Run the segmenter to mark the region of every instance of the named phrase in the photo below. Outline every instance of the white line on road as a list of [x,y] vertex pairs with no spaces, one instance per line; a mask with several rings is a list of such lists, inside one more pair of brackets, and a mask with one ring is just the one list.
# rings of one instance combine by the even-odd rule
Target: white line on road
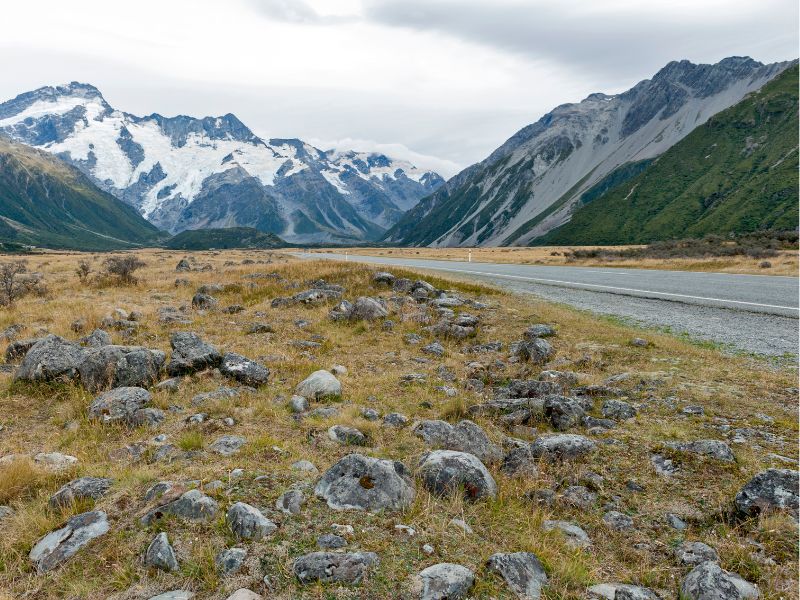
[[800,311],[800,307],[795,307],[717,298],[655,291],[578,282],[505,274],[427,265],[418,265],[398,263],[381,263],[376,264],[392,264],[415,268],[425,268],[444,271],[515,279],[538,282],[613,290],[651,294],[661,296],[709,301],[759,307],[780,309],[796,311]]

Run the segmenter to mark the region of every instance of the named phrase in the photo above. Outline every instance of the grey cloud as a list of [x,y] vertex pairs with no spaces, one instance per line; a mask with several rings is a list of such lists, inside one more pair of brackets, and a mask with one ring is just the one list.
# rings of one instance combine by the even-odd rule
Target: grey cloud
[[[628,82],[631,73],[649,73],[671,60],[718,53],[719,57],[747,52],[772,60],[790,58],[797,52],[797,5],[795,0],[761,0],[751,13],[735,15],[732,11],[721,11],[698,18],[675,11],[669,14],[618,8],[606,8],[602,10],[578,10],[572,2],[530,1],[521,3],[479,2],[475,0],[365,0],[364,14],[366,19],[383,25],[438,32],[530,58],[557,62],[564,67],[603,77],[610,84]],[[622,77],[618,82],[611,81],[608,77]]]
[[289,23],[301,24],[324,25],[337,24],[352,21],[356,17],[336,16],[323,16],[316,12],[312,6],[302,0],[248,0],[249,4],[255,8],[259,13],[268,18]]

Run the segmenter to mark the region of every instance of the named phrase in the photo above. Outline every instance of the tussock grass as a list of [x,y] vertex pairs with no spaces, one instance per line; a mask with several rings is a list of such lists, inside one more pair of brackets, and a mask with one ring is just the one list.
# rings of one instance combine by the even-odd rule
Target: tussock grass
[[[270,383],[255,392],[192,406],[193,395],[233,383],[210,372],[184,378],[178,393],[154,392],[154,405],[166,411],[168,419],[156,429],[104,426],[85,417],[93,395],[73,385],[28,386],[0,373],[0,455],[58,451],[78,456],[78,469],[68,474],[21,475],[12,495],[2,490],[15,512],[3,522],[0,540],[0,586],[16,598],[145,598],[168,589],[193,589],[200,598],[223,598],[244,585],[273,598],[366,598],[376,600],[408,597],[412,575],[437,562],[458,562],[476,571],[475,598],[504,598],[508,592],[501,580],[485,572],[484,563],[493,552],[531,550],[541,557],[552,581],[545,594],[548,599],[582,597],[588,584],[622,580],[650,586],[672,597],[684,571],[670,557],[681,539],[700,539],[719,549],[724,566],[752,579],[768,598],[797,596],[796,525],[778,514],[742,524],[730,521],[730,503],[738,488],[757,470],[779,465],[769,453],[791,455],[797,441],[796,371],[687,344],[668,334],[636,331],[625,324],[471,283],[435,278],[436,286],[457,290],[487,304],[478,336],[466,342],[445,341],[445,358],[419,363],[421,345],[433,340],[423,326],[393,313],[394,331],[384,331],[380,322],[355,325],[331,322],[326,316],[332,304],[271,309],[270,300],[296,293],[318,278],[347,287],[346,298],[391,293],[370,283],[374,269],[364,265],[295,260],[275,253],[146,251],[136,286],[81,285],[74,271],[79,260],[89,260],[96,272],[105,257],[59,253],[30,257],[30,269],[44,272],[49,298],[26,297],[0,315],[0,330],[14,323],[26,323],[25,338],[41,328],[74,340],[69,324],[82,317],[90,330],[117,307],[144,313],[140,329],[129,337],[112,330],[113,341],[169,350],[169,335],[178,330],[196,331],[217,347],[260,360],[272,370]],[[398,460],[413,469],[426,447],[408,428],[394,429],[361,417],[362,408],[404,413],[411,419],[461,420],[483,397],[460,387],[473,360],[487,363],[483,378],[487,384],[538,376],[540,368],[518,363],[497,370],[488,363],[506,355],[461,354],[464,344],[517,340],[525,327],[539,321],[557,326],[555,369],[580,371],[583,384],[599,384],[612,375],[628,371],[632,377],[620,384],[628,401],[639,406],[639,416],[604,435],[595,455],[567,464],[541,462],[536,476],[505,477],[491,464],[500,491],[497,500],[469,504],[457,496],[437,499],[418,486],[417,500],[404,512],[391,515],[333,511],[312,496],[315,478],[291,469],[295,460],[310,460],[322,471],[346,454],[356,452]],[[199,481],[202,488],[217,478],[225,485],[212,493],[223,511],[235,500],[255,505],[280,526],[270,539],[247,545],[250,555],[243,575],[220,579],[213,569],[216,552],[237,544],[222,517],[209,524],[188,524],[169,518],[147,529],[140,527],[144,493],[155,481]],[[39,538],[91,503],[79,503],[62,512],[47,509],[47,499],[68,479],[80,475],[112,476],[115,486],[93,506],[108,512],[113,530],[46,578],[34,574],[26,555]],[[316,549],[316,536],[331,532],[332,523],[350,523],[357,529],[349,548],[378,552],[382,566],[358,587],[297,586],[290,567],[297,556]],[[664,451],[663,442],[725,437],[717,428],[720,417],[738,428],[759,428],[783,439],[783,446],[761,439],[733,447],[737,461],[731,466],[681,454],[681,474],[669,480],[656,475],[649,464],[651,452]],[[295,419],[287,405],[297,383],[311,372],[344,364],[343,397],[311,404],[339,408],[336,417]],[[220,305],[243,304],[244,313],[188,311],[192,325],[165,325],[158,322],[159,307],[189,305],[195,288],[210,283],[224,284]],[[550,507],[528,500],[527,493],[581,483],[590,472],[604,477],[595,507],[575,510],[560,500]],[[181,449],[193,451],[193,459],[151,463],[153,444],[138,463],[116,456],[125,445],[150,441],[158,432]],[[178,573],[151,573],[142,567],[141,556],[158,530],[167,531],[182,566]],[[559,533],[540,530],[545,518],[578,522],[594,541],[590,551],[572,550]],[[603,505],[616,499],[620,510],[633,517],[637,530],[626,534],[611,533],[602,523]],[[341,445],[328,439],[327,430],[332,424],[352,425],[369,436],[369,447]],[[290,517],[273,509],[278,495],[298,485],[308,498],[300,515]],[[224,458],[206,450],[209,443],[225,433],[244,436],[247,442],[239,454]],[[215,268],[207,272],[175,273],[174,266],[184,254]],[[491,419],[475,419],[499,445],[509,433]],[[662,515],[674,511],[690,524],[684,535],[667,528]],[[682,417],[680,407],[701,403],[707,411],[704,417]],[[425,373],[427,382],[402,386],[400,376],[413,372]],[[438,379],[437,368],[442,363],[458,376],[455,384]],[[273,333],[245,335],[253,322],[270,323]],[[209,413],[209,422],[188,426],[183,419],[196,412]],[[475,530],[472,536],[448,524],[453,517],[465,520]],[[533,423],[529,434],[513,434],[527,439],[550,430],[546,423]],[[322,338],[322,347],[307,351],[292,342]],[[635,336],[648,338],[653,346],[642,350],[627,343]],[[405,345],[402,336],[414,332],[424,338],[420,346]],[[397,276],[435,280],[416,272],[391,269]],[[414,527],[414,538],[394,531],[396,523]],[[452,384],[459,392],[451,399],[435,388]],[[633,478],[646,491],[631,493],[625,484]],[[421,552],[425,542],[436,548],[433,557]],[[254,273],[276,273],[278,277],[247,278]],[[177,277],[189,279],[188,287],[175,287]],[[772,424],[759,421],[755,412],[773,418]],[[273,262],[241,265],[244,258]],[[232,469],[244,468],[245,476],[232,478]],[[235,426],[222,425],[224,417],[233,417]],[[259,582],[268,575],[272,591]],[[599,417],[600,400],[591,413]]]

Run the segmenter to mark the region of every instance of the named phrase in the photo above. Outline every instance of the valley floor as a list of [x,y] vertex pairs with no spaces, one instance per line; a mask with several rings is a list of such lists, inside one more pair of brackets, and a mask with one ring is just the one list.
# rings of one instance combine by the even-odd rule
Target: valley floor
[[552,247],[528,247],[456,248],[345,248],[311,249],[307,252],[331,252],[400,258],[417,258],[464,261],[471,257],[474,262],[561,266],[576,266],[618,268],[632,268],[748,274],[798,276],[798,251],[780,251],[777,257],[768,259],[772,266],[766,269],[760,266],[765,260],[744,256],[699,258],[587,259],[570,259],[566,254],[576,249],[601,249],[620,250],[627,246],[583,246],[567,247],[556,246]]
[[[479,318],[474,336],[456,340],[428,327],[439,320],[435,306],[373,281],[376,269],[363,264],[300,260],[270,251],[178,252],[150,250],[137,253],[145,262],[136,285],[124,286],[93,280],[81,284],[74,271],[84,258],[96,273],[105,255],[54,254],[29,257],[29,269],[43,273],[47,295],[25,297],[0,312],[0,331],[21,323],[20,339],[50,333],[74,340],[104,325],[115,343],[159,349],[170,355],[170,334],[191,330],[222,351],[239,353],[270,368],[268,384],[204,400],[198,394],[240,385],[210,368],[181,378],[176,391],[152,388],[152,405],[164,411],[165,419],[153,427],[104,424],[88,416],[95,395],[77,383],[37,384],[14,380],[15,363],[0,368],[0,504],[11,508],[0,521],[0,598],[144,600],[169,590],[192,590],[196,600],[226,598],[239,587],[276,599],[411,599],[415,576],[426,567],[442,562],[462,564],[475,574],[472,599],[514,598],[505,581],[485,565],[494,552],[535,552],[548,574],[544,599],[586,598],[588,587],[601,583],[630,583],[651,588],[664,599],[677,598],[681,583],[693,566],[685,559],[685,542],[703,541],[717,552],[720,566],[757,585],[764,599],[798,597],[796,495],[794,515],[778,512],[750,518],[734,518],[733,497],[754,475],[769,468],[797,470],[798,424],[797,371],[746,358],[732,357],[666,335],[640,330],[558,305],[480,285],[424,275],[425,280],[463,302],[451,310]],[[460,493],[430,494],[416,469],[427,448],[417,424],[425,419],[473,420],[500,452],[485,462],[497,486],[496,497],[470,501]],[[552,415],[533,410],[523,417],[472,408],[493,400],[514,379],[562,381],[565,394],[581,398],[588,418],[563,428],[594,442],[588,454],[564,461],[536,459],[515,474],[503,456],[556,432]],[[402,462],[410,471],[417,495],[403,510],[372,513],[331,508],[313,492],[321,473],[353,452]],[[298,557],[317,550],[318,536],[345,531],[346,551],[375,551],[380,561],[357,585],[300,583],[293,569]],[[56,568],[40,575],[27,555],[39,539],[77,514],[94,509],[107,512],[110,529]],[[145,527],[139,519],[160,502],[144,495],[161,480],[180,490],[198,487],[220,506],[217,516],[192,523],[169,515]],[[342,285],[344,298],[382,297],[389,315],[377,320],[334,320],[329,316],[339,299],[310,303],[272,302],[323,284]],[[311,401],[308,411],[295,413],[289,405],[297,385],[312,372],[340,365],[341,398]],[[278,529],[259,541],[237,540],[226,519],[227,508],[240,500],[258,508]],[[51,508],[47,501],[63,484],[83,475],[114,479],[106,495]],[[525,360],[510,347],[530,325],[547,323],[557,334],[547,339],[556,353],[541,364]],[[167,532],[180,568],[167,573],[144,566],[142,556],[158,532]],[[237,574],[221,576],[214,563],[218,552],[235,546],[248,555]],[[678,449],[682,444],[711,438],[731,449],[733,461]],[[78,462],[59,472],[27,458],[51,451],[74,456]],[[360,446],[331,439],[331,426],[355,426],[366,437]],[[305,496],[297,515],[277,510],[276,499],[292,488]],[[568,521],[585,530],[589,543],[582,548],[547,521]],[[214,450],[223,435],[241,436],[245,444],[226,457]],[[215,284],[207,290],[218,305],[200,310],[191,307],[197,288]],[[614,528],[613,511],[631,519],[628,527]],[[613,411],[622,402],[636,414],[625,420]],[[418,273],[392,268],[394,276],[421,279]],[[176,263],[186,256],[192,271],[176,272]],[[113,314],[137,313],[134,326]],[[316,470],[298,470],[296,461],[311,461]],[[493,249],[492,261],[517,250]],[[603,427],[585,427],[610,415]],[[188,322],[170,323],[169,313]],[[452,523],[465,520],[469,531]]]

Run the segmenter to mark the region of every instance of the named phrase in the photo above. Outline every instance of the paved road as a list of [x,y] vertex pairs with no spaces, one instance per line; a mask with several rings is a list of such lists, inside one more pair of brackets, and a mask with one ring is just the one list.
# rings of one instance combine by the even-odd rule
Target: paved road
[[[528,293],[595,312],[624,318],[640,324],[688,334],[695,338],[721,343],[735,350],[768,355],[798,354],[798,279],[790,277],[705,273],[653,270],[541,266],[380,257],[349,255],[346,259],[354,261],[443,271],[493,283],[515,291]],[[342,254],[300,253],[301,257],[345,260]]]

